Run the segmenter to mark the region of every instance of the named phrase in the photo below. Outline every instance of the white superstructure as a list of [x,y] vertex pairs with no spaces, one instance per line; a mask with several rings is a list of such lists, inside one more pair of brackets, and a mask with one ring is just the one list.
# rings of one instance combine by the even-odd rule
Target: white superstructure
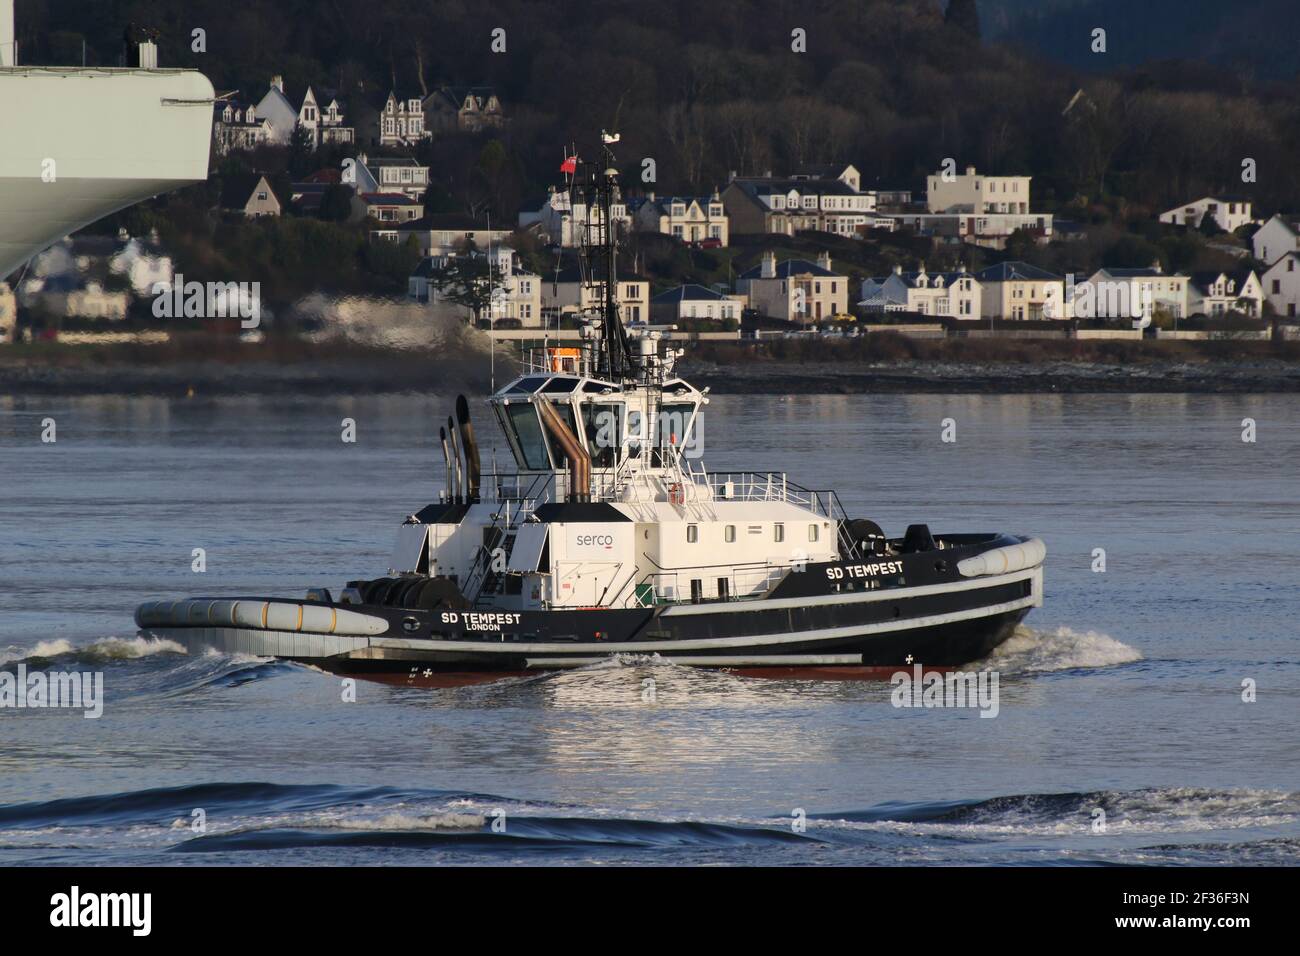
[[190,70],[16,66],[12,0],[0,0],[0,159],[0,280],[56,240],[113,212],[152,196],[207,178],[214,90],[206,76]]

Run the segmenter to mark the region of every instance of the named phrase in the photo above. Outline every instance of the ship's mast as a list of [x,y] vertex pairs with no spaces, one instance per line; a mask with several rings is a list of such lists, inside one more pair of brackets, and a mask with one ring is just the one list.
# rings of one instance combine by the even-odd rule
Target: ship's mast
[[611,145],[618,141],[618,135],[602,132],[602,144],[598,162],[577,162],[570,199],[570,210],[580,201],[585,206],[580,248],[580,268],[584,280],[601,289],[600,348],[601,372],[614,380],[633,378],[636,372],[636,361],[619,315],[617,272],[617,235],[612,211],[619,194],[618,173]]

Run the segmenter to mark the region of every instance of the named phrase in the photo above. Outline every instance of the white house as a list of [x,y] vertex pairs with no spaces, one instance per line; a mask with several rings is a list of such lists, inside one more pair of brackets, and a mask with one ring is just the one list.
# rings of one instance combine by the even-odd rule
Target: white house
[[1263,284],[1254,270],[1248,268],[1232,272],[1194,272],[1189,285],[1188,300],[1188,314],[1194,315],[1219,316],[1235,311],[1251,317],[1258,317],[1262,314]]
[[1162,213],[1159,218],[1162,223],[1199,228],[1202,224],[1204,217],[1208,215],[1225,231],[1232,232],[1244,225],[1253,222],[1250,201],[1234,197],[1205,197]]
[[214,106],[213,135],[213,148],[217,156],[224,156],[236,151],[253,149],[272,140],[272,127],[269,120],[259,115],[255,106],[232,100],[219,100]]
[[150,296],[156,283],[170,286],[174,272],[172,259],[155,248],[149,248],[137,238],[132,238],[110,258],[108,264],[110,272],[125,276],[136,296]]
[[1081,296],[1082,290],[1076,286],[1070,298],[1075,317],[1124,319],[1150,317],[1157,312],[1164,312],[1177,319],[1188,316],[1188,277],[1180,273],[1166,274],[1158,262],[1151,267],[1147,268],[1103,268],[1088,278],[1088,283],[1092,286],[1090,302]]
[[848,277],[833,272],[829,253],[820,254],[816,263],[803,259],[790,259],[777,263],[774,252],[764,252],[760,264],[741,274],[737,281],[737,291],[747,296],[750,306],[764,316],[806,324],[829,319],[848,312]]
[[652,320],[657,323],[671,324],[681,320],[708,320],[718,322],[737,321],[741,319],[744,306],[743,297],[724,294],[697,284],[685,284],[654,296],[650,301]]
[[889,276],[864,280],[859,307],[869,312],[909,311],[931,316],[961,319],[979,319],[981,311],[982,293],[979,281],[962,266],[957,271],[928,273],[923,263],[918,271],[905,273],[899,265]]
[[1063,278],[1026,262],[1012,261],[998,264],[975,273],[975,278],[981,286],[981,315],[986,318],[995,317],[1017,320],[1065,319],[1071,317],[1066,309]]
[[[604,297],[605,279],[603,275],[593,280],[581,274],[575,264],[542,276],[542,306],[544,317],[554,320],[562,316],[598,309]],[[616,292],[623,322],[643,322],[649,319],[649,280],[643,276],[619,272]]]
[[[492,322],[502,321],[525,328],[542,326],[541,294],[543,289],[540,277],[521,268],[517,252],[508,246],[499,246],[492,251],[491,293],[489,303],[482,318],[490,318]],[[411,298],[425,303],[438,301],[438,289],[432,280],[437,271],[445,266],[448,257],[425,257],[408,280],[408,293]]]
[[1270,265],[1289,252],[1300,251],[1300,216],[1275,214],[1252,237],[1254,258],[1265,265]]
[[375,193],[402,194],[413,200],[421,200],[429,185],[429,167],[409,157],[382,157],[370,158],[364,153],[359,153],[350,168],[352,181],[350,183],[358,194]]
[[281,145],[289,143],[295,127],[300,125],[308,131],[313,150],[323,143],[353,143],[355,136],[353,128],[346,125],[342,110],[337,98],[330,94],[322,94],[323,107],[312,87],[308,86],[299,94],[286,92],[283,76],[276,75],[272,79],[268,91],[256,106],[256,115],[266,120],[271,126],[270,140]]
[[1278,316],[1293,317],[1297,316],[1297,306],[1300,302],[1300,252],[1293,251],[1285,254],[1270,266],[1262,278],[1263,290],[1266,300]]
[[707,240],[722,246],[728,245],[729,235],[728,221],[720,195],[716,192],[710,197],[669,196],[657,197],[652,191],[637,208],[633,220],[638,230],[670,235],[686,243],[697,243]]
[[[603,232],[602,213],[599,207],[593,207],[590,211],[584,202],[571,202],[569,189],[552,187],[538,213],[526,212],[520,214],[518,221],[520,227],[537,226],[542,239],[551,245],[573,248],[581,244],[584,232],[590,228],[596,240]],[[617,229],[630,230],[632,223],[626,203],[619,201],[611,204],[611,217]]]
[[1030,176],[993,176],[978,174],[974,166],[968,166],[963,174],[938,172],[927,178],[927,208],[930,213],[970,213],[983,214],[1004,213],[1026,215],[1030,212]]
[[376,118],[377,130],[376,140],[382,146],[412,146],[422,140],[430,139],[430,134],[426,127],[422,99],[418,96],[401,96],[390,90]]

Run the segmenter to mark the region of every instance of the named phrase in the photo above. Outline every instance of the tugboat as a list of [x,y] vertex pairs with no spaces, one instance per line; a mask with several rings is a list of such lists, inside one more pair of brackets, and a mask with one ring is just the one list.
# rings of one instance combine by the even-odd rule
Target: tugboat
[[447,684],[585,666],[623,655],[652,655],[682,665],[730,669],[757,676],[853,677],[905,666],[948,667],[979,660],[1007,638],[1031,608],[1042,605],[1044,546],[1039,539],[999,533],[933,534],[925,524],[911,524],[901,537],[887,537],[873,520],[846,516],[834,491],[808,489],[779,473],[713,473],[702,468],[695,439],[709,398],[674,371],[679,355],[658,327],[623,324],[617,293],[617,237],[611,210],[619,192],[611,135],[605,134],[597,162],[566,159],[572,195],[587,205],[580,260],[591,303],[576,343],[524,350],[520,374],[486,400],[515,460],[515,469],[485,475],[465,396],[439,433],[448,480],[438,500],[409,515],[400,527],[388,575],[348,582],[336,598],[325,588],[308,590],[305,599],[205,597],[142,604],[134,616],[141,633],[203,649],[288,659],[339,673],[407,683]]

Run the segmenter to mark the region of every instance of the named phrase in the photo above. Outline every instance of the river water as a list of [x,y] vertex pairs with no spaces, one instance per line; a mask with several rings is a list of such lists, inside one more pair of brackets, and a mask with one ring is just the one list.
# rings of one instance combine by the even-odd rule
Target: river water
[[[1300,413],[1295,396],[715,396],[702,437],[710,469],[783,470],[808,487],[837,489],[850,514],[873,517],[892,535],[921,520],[936,530],[1003,530],[1042,537],[1048,545],[1046,602],[984,666],[1000,674],[998,716],[981,719],[978,710],[894,708],[888,682],[764,681],[635,660],[479,686],[434,690],[358,682],[356,702],[344,702],[340,679],[309,668],[249,658],[185,655],[172,645],[136,638],[131,612],[143,600],[199,594],[293,594],[383,572],[397,523],[435,497],[442,480],[435,435],[452,397],[155,399],[123,397],[0,399],[0,671],[73,670],[103,674],[103,716],[86,720],[80,711],[0,708],[0,864],[23,863],[858,863],[1297,863],[1300,858]],[[341,442],[342,419],[355,420],[356,442]],[[480,413],[489,462],[496,437]],[[206,571],[192,570],[193,549],[205,549]],[[1243,419],[1254,421],[1255,441],[1243,442]],[[957,440],[941,440],[947,418]]]

